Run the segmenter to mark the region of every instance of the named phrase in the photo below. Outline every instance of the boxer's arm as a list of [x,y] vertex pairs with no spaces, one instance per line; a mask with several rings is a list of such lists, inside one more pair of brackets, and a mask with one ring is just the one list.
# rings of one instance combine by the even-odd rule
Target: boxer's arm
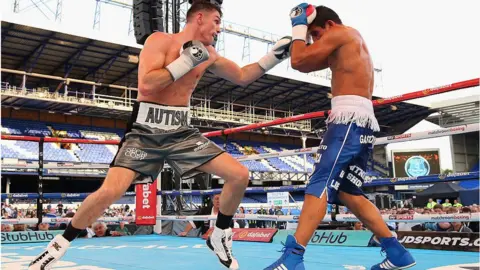
[[328,68],[328,57],[337,49],[346,43],[349,39],[348,35],[344,30],[340,29],[338,30],[332,30],[328,32],[321,38],[309,46],[308,47],[304,41],[298,40],[294,41],[291,50],[291,65],[293,69],[306,73],[323,69]]
[[171,42],[171,37],[165,33],[157,32],[151,35],[146,41],[139,57],[138,78],[138,87],[140,92],[144,95],[151,95],[154,91],[158,91],[164,89],[174,81],[169,71],[164,67],[165,63],[165,57]]
[[233,83],[244,87],[248,85],[262,76],[265,72],[258,63],[249,64],[241,68],[234,62],[228,59],[219,56],[217,60],[209,67],[209,70],[216,75]]

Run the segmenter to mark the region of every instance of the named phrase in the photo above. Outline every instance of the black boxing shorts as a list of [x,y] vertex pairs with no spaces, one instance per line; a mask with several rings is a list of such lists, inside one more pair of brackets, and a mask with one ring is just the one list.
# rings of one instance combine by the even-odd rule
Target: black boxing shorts
[[190,126],[189,107],[180,107],[163,105],[145,102],[134,102],[133,111],[124,136],[119,145],[119,149],[110,166],[111,167],[123,167],[138,173],[133,183],[136,184],[153,182],[164,167],[166,161],[172,169],[183,178],[190,178],[200,173],[197,168],[212,160],[225,151],[201,134],[199,130]]

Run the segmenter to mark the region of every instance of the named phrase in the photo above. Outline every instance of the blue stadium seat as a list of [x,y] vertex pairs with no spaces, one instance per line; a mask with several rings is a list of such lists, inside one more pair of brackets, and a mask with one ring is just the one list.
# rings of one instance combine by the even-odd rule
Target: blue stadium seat
[[[75,125],[22,120],[2,119],[2,124],[3,130],[15,135],[40,136],[53,136],[50,128],[56,131],[63,131],[66,136],[72,138],[81,138],[98,139],[94,136],[88,136],[88,131],[105,133],[122,137],[125,130],[119,129],[105,128]],[[68,151],[52,144],[45,144],[45,161],[83,162],[110,163],[115,155],[114,150],[104,145],[82,144],[77,145],[79,150]],[[270,149],[274,151],[282,151],[285,149],[295,149],[299,146],[291,145],[284,145],[276,143],[264,143],[248,141],[230,141],[226,142],[220,138],[212,138],[211,140],[225,150],[234,157],[245,156],[240,147],[251,149],[256,154],[262,154],[269,153]],[[38,144],[35,142],[16,142],[21,146],[19,150],[10,143],[2,143],[2,157],[18,158],[23,159],[38,159]],[[265,172],[274,170],[282,172],[300,172],[279,158],[267,158],[268,166],[257,160],[244,161],[242,162],[250,171],[259,172]],[[369,175],[380,177],[384,175],[377,171],[367,171]],[[315,162],[311,155],[307,155],[307,161],[311,168]],[[299,164],[295,159],[291,162],[298,165],[297,168],[303,168],[303,163]],[[308,173],[312,171],[309,167]],[[478,163],[476,169],[478,171]]]
[[471,168],[470,172],[475,172],[479,171],[479,163],[478,160],[472,168]]

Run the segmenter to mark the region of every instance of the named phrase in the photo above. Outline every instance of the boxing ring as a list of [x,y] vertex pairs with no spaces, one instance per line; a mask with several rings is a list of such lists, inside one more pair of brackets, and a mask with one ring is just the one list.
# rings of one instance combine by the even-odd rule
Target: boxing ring
[[[207,248],[202,238],[184,238],[154,234],[87,239],[77,239],[62,259],[53,269],[190,269],[224,269],[218,262],[216,256]],[[366,269],[384,259],[380,254],[380,248],[374,247],[328,246],[310,245],[305,255],[305,265],[307,269]],[[453,269],[480,269],[479,252],[410,249],[418,264],[410,269],[429,270]],[[286,238],[278,234],[278,239],[273,238],[273,243],[264,243],[235,241],[233,248],[234,255],[239,261],[241,269],[263,269],[278,258],[281,247],[277,240]],[[26,269],[29,262],[45,248],[45,241],[38,243],[26,243],[4,244],[4,234],[2,231],[1,259],[2,269]],[[2,135],[2,139],[35,141],[39,142],[39,163],[25,164],[21,166],[32,168],[38,173],[40,184],[43,177],[47,177],[52,168],[44,165],[43,157],[43,143],[53,142],[72,143],[118,144],[118,141],[97,141],[76,139],[44,138]],[[479,85],[479,78],[393,97],[373,101],[374,106],[390,105],[394,103],[438,94]],[[440,129],[432,131],[393,136],[377,139],[376,144],[381,144],[457,134],[479,130],[479,124],[474,124],[458,128]],[[257,123],[221,131],[207,132],[205,136],[210,137],[223,135],[302,120],[325,117],[329,112],[323,111],[284,118],[262,123]],[[478,212],[466,215],[445,214],[441,215],[420,215],[406,220],[403,216],[383,216],[386,222],[425,222],[460,221],[479,221]],[[88,193],[78,193],[71,195],[60,193],[43,193],[41,184],[38,193],[12,194],[2,194],[2,200],[8,198],[47,199],[85,198]],[[479,172],[463,173],[418,177],[414,180],[423,183],[478,179]],[[240,157],[240,161],[263,159],[274,157],[309,154],[317,151],[316,147]],[[234,219],[294,222],[299,219],[297,215],[270,216],[251,214],[239,214]],[[264,193],[268,191],[304,191],[305,185],[266,188],[262,187],[252,187],[247,189],[246,193]],[[207,195],[220,193],[221,189],[199,191],[158,191],[156,196],[169,195]],[[184,222],[188,220],[211,220],[216,218],[211,216],[168,216],[157,214],[156,221],[168,220]],[[401,184],[413,179],[387,178],[367,181],[363,186],[373,186]],[[1,224],[38,224],[38,218],[29,219],[4,219]],[[110,222],[135,221],[135,217],[102,218],[98,221]],[[43,218],[41,222],[54,223],[68,222],[69,218]],[[336,221],[357,221],[353,215],[336,215]],[[92,168],[106,168],[106,165],[83,165]],[[480,243],[476,240],[467,245],[478,247]],[[70,169],[66,166],[54,169]],[[134,196],[134,193],[128,193],[124,196]],[[332,221],[328,215],[324,221]]]

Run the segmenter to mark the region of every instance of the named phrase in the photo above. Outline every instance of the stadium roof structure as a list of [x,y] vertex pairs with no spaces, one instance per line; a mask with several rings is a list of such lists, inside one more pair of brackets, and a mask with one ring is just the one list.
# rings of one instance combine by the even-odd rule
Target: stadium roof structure
[[[8,69],[97,82],[103,84],[95,90],[97,94],[120,96],[124,95],[124,90],[111,88],[108,84],[137,87],[137,65],[135,59],[140,52],[139,48],[126,46],[18,24],[2,21],[1,25],[2,35],[1,66]],[[291,111],[295,114],[326,110],[330,109],[330,87],[267,74],[246,87],[241,87],[207,72],[200,82],[194,93],[194,97],[211,100],[211,108],[220,108],[225,106],[225,102],[239,104],[232,109],[240,111],[246,110],[246,106],[254,105],[256,113],[261,114],[272,108],[285,111]],[[434,112],[431,108],[403,102],[393,105],[376,106],[375,112],[382,128],[380,136],[399,134],[404,132]],[[53,106],[45,103],[10,97],[2,99],[2,106],[6,106],[65,112],[71,111],[75,105]],[[63,86],[59,81],[42,78],[28,77],[27,88],[48,87],[50,91],[57,91]],[[2,82],[8,82],[12,85],[22,86],[22,77],[2,72]],[[69,85],[69,91],[85,92],[89,93],[92,89],[72,81]],[[314,119],[312,123],[313,129],[320,130],[325,127],[324,119]],[[127,118],[129,113],[116,115],[121,118]],[[194,99],[191,105],[197,105],[200,101]],[[98,115],[98,111],[92,111],[89,115]]]
[[478,96],[469,96],[471,97],[466,97],[434,103],[432,104],[432,108],[439,112],[430,116],[425,120],[427,120],[442,127],[449,127],[477,123],[479,118],[480,112],[480,101]]

